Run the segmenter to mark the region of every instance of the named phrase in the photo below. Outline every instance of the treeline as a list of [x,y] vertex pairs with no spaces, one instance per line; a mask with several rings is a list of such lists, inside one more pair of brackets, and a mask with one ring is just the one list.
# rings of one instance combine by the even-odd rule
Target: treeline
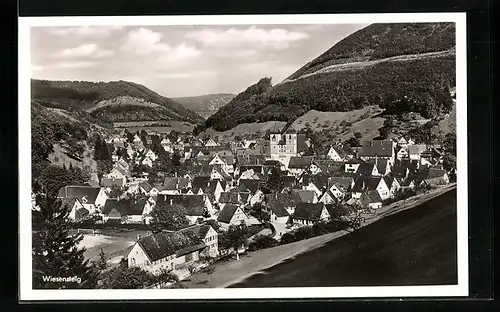
[[166,109],[161,108],[133,105],[128,104],[128,105],[107,106],[96,109],[90,113],[90,115],[105,122],[115,122],[138,121],[165,120],[165,119],[184,120],[183,117],[176,114]]
[[442,111],[450,111],[451,96],[446,91],[455,84],[455,56],[451,54],[447,56],[423,59],[393,62],[384,62],[358,70],[349,70],[332,73],[319,74],[275,86],[263,93],[255,94],[243,102],[229,103],[206,121],[204,125],[197,128],[198,133],[210,127],[218,131],[224,131],[232,128],[239,124],[244,123],[272,121],[292,121],[312,109],[320,111],[349,111],[362,108],[370,105],[378,105],[383,108],[395,108],[396,103],[401,102],[406,96],[411,104],[401,107],[400,111],[410,111],[414,110],[425,116],[433,116]]
[[359,61],[375,60],[393,56],[443,51],[453,48],[455,45],[455,27],[454,23],[398,23],[394,24],[373,24],[358,31],[340,41],[324,53],[300,69],[288,78],[295,79],[305,74],[312,73],[324,67],[336,64]]
[[195,113],[187,109],[180,104],[168,98],[162,96],[144,86],[130,82],[123,81],[101,82],[71,81],[59,81],[31,80],[31,87],[32,97],[40,99],[64,99],[80,101],[79,106],[88,105],[88,102],[97,102],[103,100],[109,100],[121,96],[127,96],[141,98],[147,101],[161,105],[179,115],[186,121],[197,122],[203,119]]

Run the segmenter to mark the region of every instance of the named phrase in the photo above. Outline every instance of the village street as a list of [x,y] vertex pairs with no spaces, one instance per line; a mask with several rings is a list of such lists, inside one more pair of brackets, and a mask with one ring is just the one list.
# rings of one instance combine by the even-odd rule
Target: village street
[[[288,260],[298,255],[320,247],[332,240],[341,237],[349,232],[344,231],[339,231],[288,244],[266,249],[255,251],[243,256],[237,261],[233,259],[215,264],[215,271],[210,274],[203,272],[196,273],[188,279],[181,282],[184,287],[191,288],[213,288],[215,287],[224,288],[242,281],[251,276],[270,267]],[[383,218],[408,209],[417,207],[423,203],[439,196],[457,187],[455,183],[432,190],[428,193],[415,196],[411,198],[390,204],[379,209],[378,214],[367,214],[363,227]]]

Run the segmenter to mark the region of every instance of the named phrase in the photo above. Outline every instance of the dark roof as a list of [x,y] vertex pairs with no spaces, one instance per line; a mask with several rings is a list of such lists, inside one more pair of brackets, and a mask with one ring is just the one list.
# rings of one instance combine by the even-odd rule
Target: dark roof
[[239,165],[242,166],[246,165],[247,166],[258,165],[262,165],[266,160],[264,155],[237,155],[236,159]]
[[174,205],[178,205],[182,206],[187,209],[196,209],[199,207],[205,207],[204,195],[196,195],[174,194],[169,194],[165,195],[158,195],[157,205],[165,203],[167,206],[171,204]]
[[191,184],[193,189],[200,189],[200,188],[204,190],[209,186],[210,182],[210,176],[196,176],[198,177],[194,177]]
[[185,188],[187,187],[189,183],[189,179],[185,178],[166,177],[164,181],[163,188],[163,190],[175,190]]
[[297,203],[293,217],[297,219],[316,221],[320,220],[322,210],[324,206],[324,204],[320,203]]
[[347,155],[346,151],[342,145],[333,145],[329,148],[332,149],[334,149],[336,152],[340,157],[345,159],[347,156]]
[[314,199],[315,193],[314,191],[310,190],[292,190],[292,197],[295,201],[297,203],[304,202],[308,203],[312,203]]
[[297,136],[297,152],[300,152],[298,153],[305,151],[308,147],[307,142],[306,144],[307,138],[304,134],[300,134],[298,135]]
[[412,178],[416,179],[417,180],[426,180],[435,178],[439,178],[443,177],[446,173],[446,171],[442,169],[428,168],[420,168]]
[[95,201],[100,191],[100,188],[91,187],[89,186],[65,186],[59,190],[58,194],[58,198],[69,198],[73,197],[78,198],[81,203],[83,198],[87,198],[87,203],[91,204],[95,203]]
[[318,187],[319,190],[322,190],[328,187],[328,183],[329,175],[321,173],[318,174],[312,177],[312,181],[316,187]]
[[390,188],[391,188],[394,181],[394,177],[392,176],[386,176],[383,178],[385,182],[389,189]]
[[238,192],[222,192],[220,195],[219,202],[221,203],[234,204],[238,204],[240,203],[238,195]]
[[140,238],[137,243],[140,245],[151,261],[156,261],[171,255],[175,253],[177,257],[183,254],[187,254],[186,250],[192,251],[205,248],[205,245],[201,239],[189,231],[185,232],[168,232],[164,231],[159,233]]
[[369,163],[375,164],[376,161],[376,166],[379,173],[385,173],[388,161],[387,159],[370,159]]
[[289,162],[288,167],[290,169],[306,169],[309,167],[312,162],[313,158],[312,156],[303,156],[299,157],[291,157]]
[[120,188],[123,184],[123,178],[107,178],[103,177],[101,180],[101,185],[104,187],[116,187],[120,186]]
[[75,211],[75,219],[80,219],[88,215],[89,215],[90,211],[85,208],[80,208]]
[[371,190],[375,190],[380,182],[381,178],[383,177],[375,177],[359,176],[355,181],[354,187],[353,187],[352,191],[355,192],[361,192],[366,189]]
[[334,185],[339,189],[345,192],[349,190],[352,184],[353,180],[351,177],[330,177],[328,180],[328,184],[329,188]]
[[289,197],[287,194],[277,193],[273,194],[266,194],[265,199],[265,201],[270,210],[278,217],[282,217],[289,216],[289,214],[287,211],[285,207],[288,207],[293,206],[293,202]]
[[73,198],[65,198],[61,200],[61,206],[64,207],[66,205],[68,209],[72,209],[75,204],[78,200],[76,197],[71,197]]
[[289,187],[293,186],[297,184],[296,178],[293,176],[282,176],[283,186],[285,187]]
[[240,166],[240,173],[242,173],[249,170],[253,170],[256,173],[262,173],[264,167],[261,165],[244,165]]
[[235,157],[232,155],[227,155],[223,156],[220,156],[221,159],[228,165],[234,165],[235,163]]
[[139,184],[139,186],[143,188],[146,192],[150,192],[153,188],[149,183],[148,181],[144,181]]
[[375,165],[374,163],[361,163],[358,168],[356,172],[358,175],[371,176],[373,169]]
[[124,199],[120,200],[114,199],[108,199],[105,204],[101,213],[106,215],[110,213],[115,208],[122,216],[129,215],[140,215],[143,213],[144,207],[147,201],[144,197],[139,199]]
[[384,157],[388,157],[392,156],[393,150],[393,142],[389,140],[372,140],[368,141],[364,141],[361,149],[358,154],[361,156],[376,157],[374,156]]
[[243,187],[243,190],[241,191],[246,191],[246,190],[250,191],[251,194],[255,194],[259,189],[261,181],[256,179],[240,179],[239,181],[239,185]]
[[217,221],[227,223],[229,223],[237,209],[238,209],[238,205],[228,204],[224,206],[224,207],[220,212],[218,216]]

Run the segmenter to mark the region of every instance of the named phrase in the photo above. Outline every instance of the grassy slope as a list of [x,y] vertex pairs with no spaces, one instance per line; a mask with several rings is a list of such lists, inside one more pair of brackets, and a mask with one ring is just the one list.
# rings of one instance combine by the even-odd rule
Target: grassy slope
[[365,227],[352,234],[346,235],[328,243],[324,246],[268,269],[261,273],[230,287],[304,287],[353,286],[426,285],[457,284],[456,249],[456,189],[419,206],[388,217]]

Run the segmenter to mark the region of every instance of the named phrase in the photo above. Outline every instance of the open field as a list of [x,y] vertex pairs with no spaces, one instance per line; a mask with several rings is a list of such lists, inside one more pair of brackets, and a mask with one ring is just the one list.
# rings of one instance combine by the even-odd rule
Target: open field
[[139,234],[143,236],[147,235],[149,231],[140,231],[138,230],[122,232],[113,230],[96,230],[97,235],[84,234],[84,239],[79,243],[79,248],[84,247],[87,249],[84,254],[86,258],[92,260],[97,258],[101,248],[108,256],[112,263],[117,263],[124,256],[126,256],[133,245],[137,240],[137,235]]
[[201,135],[206,134],[212,136],[225,136],[232,137],[237,135],[242,136],[247,134],[260,133],[264,133],[270,129],[277,129],[281,130],[286,124],[286,122],[274,121],[267,121],[269,122],[255,123],[242,123],[231,129],[226,131],[216,131],[211,128],[204,131]]
[[419,206],[390,216],[350,234],[331,241],[320,248],[287,260],[275,266],[262,271],[246,280],[229,286],[234,288],[243,287],[316,287],[351,286],[435,285],[457,284],[456,217],[456,189],[442,195]]
[[190,123],[173,120],[161,120],[157,121],[138,121],[118,122],[114,122],[113,125],[114,129],[118,129],[119,130],[123,129],[127,129],[128,131],[133,132],[144,130],[149,131],[154,131],[158,133],[168,133],[173,130],[186,133],[187,132],[191,133],[195,125]]
[[[215,264],[215,271],[210,274],[202,272],[195,274],[188,280],[181,283],[188,288],[202,288],[225,287],[243,281],[244,279],[264,270],[296,256],[324,246],[328,242],[347,234],[345,231],[339,231],[276,247],[252,252],[241,257],[239,261],[228,261]],[[421,210],[419,205],[421,205],[425,202],[433,199],[448,191],[448,194],[456,194],[455,191],[450,191],[450,187],[444,187],[423,195],[404,201],[397,202],[380,209],[377,215],[367,216],[366,225],[367,225],[380,219],[407,209],[412,210]]]

